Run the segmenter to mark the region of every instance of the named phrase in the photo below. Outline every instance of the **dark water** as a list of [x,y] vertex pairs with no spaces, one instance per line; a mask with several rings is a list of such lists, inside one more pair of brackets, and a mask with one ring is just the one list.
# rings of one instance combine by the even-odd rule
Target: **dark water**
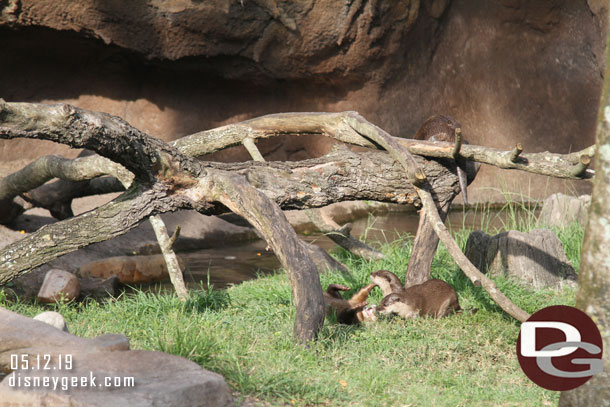
[[[228,247],[200,250],[193,252],[179,254],[186,264],[185,281],[190,288],[198,288],[202,283],[205,288],[208,282],[218,288],[255,278],[258,273],[271,273],[281,266],[271,251],[265,251],[266,243],[263,241],[255,241],[245,244],[238,244]],[[381,243],[391,242],[408,233],[414,236],[416,232],[418,223],[418,214],[413,212],[391,212],[378,216],[371,216],[353,221],[352,235],[365,238],[366,243],[378,248]],[[480,211],[470,210],[466,212],[456,211],[450,213],[447,225],[455,231],[464,228],[473,229],[486,229],[491,230],[502,227],[510,216],[506,211]],[[324,235],[314,234],[301,236],[304,240],[317,245],[327,250],[334,248],[335,244]],[[161,285],[163,289],[171,289],[170,283]]]

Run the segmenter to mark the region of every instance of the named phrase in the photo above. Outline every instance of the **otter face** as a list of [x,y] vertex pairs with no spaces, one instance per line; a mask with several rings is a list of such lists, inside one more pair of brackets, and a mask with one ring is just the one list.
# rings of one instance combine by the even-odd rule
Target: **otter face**
[[414,318],[419,316],[419,310],[406,303],[403,299],[399,294],[393,293],[383,298],[378,307],[377,306],[377,311],[381,314],[397,314],[404,318]]
[[381,313],[382,314],[388,314],[392,313],[396,303],[401,301],[401,299],[399,295],[394,293],[388,295],[382,299],[382,300],[377,308],[377,312]]
[[358,315],[358,320],[362,322],[373,322],[377,320],[376,311],[376,306],[372,305],[373,306],[368,306],[363,309]]

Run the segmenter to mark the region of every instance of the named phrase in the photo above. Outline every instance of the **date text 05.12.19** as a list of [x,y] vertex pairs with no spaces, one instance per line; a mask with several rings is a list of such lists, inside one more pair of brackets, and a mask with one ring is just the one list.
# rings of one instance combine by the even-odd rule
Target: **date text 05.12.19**
[[11,354],[11,370],[71,370],[73,366],[73,359],[71,354],[38,354],[34,355],[22,354]]

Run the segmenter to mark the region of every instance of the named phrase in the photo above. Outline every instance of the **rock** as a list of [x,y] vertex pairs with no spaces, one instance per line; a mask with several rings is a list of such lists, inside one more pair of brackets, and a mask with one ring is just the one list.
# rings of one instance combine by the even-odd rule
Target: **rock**
[[488,234],[480,230],[471,231],[466,244],[465,254],[474,266],[482,272],[485,272],[487,266],[486,261],[487,252],[491,238]]
[[61,314],[56,312],[50,311],[46,311],[37,315],[32,319],[39,321],[44,322],[52,326],[65,332],[69,332],[65,320]]
[[105,279],[92,277],[87,277],[79,279],[81,291],[81,297],[90,297],[95,299],[99,299],[110,296],[115,297],[118,295],[120,287],[120,279],[116,276],[112,276]]
[[[122,284],[134,284],[155,282],[164,280],[169,278],[165,261],[162,255],[150,255],[148,256],[123,256],[113,257],[88,263],[80,267],[79,273],[81,277],[86,277],[109,278],[116,275]],[[184,262],[178,257],[179,263],[182,270],[185,268]]]
[[69,301],[73,300],[79,296],[80,292],[79,282],[76,276],[66,271],[57,269],[51,269],[46,274],[43,282],[37,296],[39,302],[46,303],[51,303],[60,301],[63,297],[63,300]]
[[469,238],[466,247],[466,256],[484,273],[514,277],[527,285],[536,289],[548,287],[559,288],[564,284],[573,284],[576,280],[576,273],[566,257],[560,241],[552,231],[545,229],[539,229],[526,233],[515,231],[504,232],[492,237],[480,231],[473,232]]
[[[184,358],[153,351],[130,351],[125,345],[127,339],[121,335],[104,335],[93,340],[80,338],[58,330],[48,325],[0,308],[0,371],[9,372],[11,355],[16,355],[20,363],[22,354],[30,355],[28,369],[16,369],[0,382],[0,407],[45,406],[103,407],[202,406],[217,407],[234,406],[230,390],[222,376],[205,370],[198,365]],[[49,369],[36,369],[36,357],[50,355]],[[37,377],[50,382],[50,387],[24,385],[26,381]],[[72,378],[77,378],[78,386],[72,386]],[[60,358],[63,362],[61,367],[57,362]],[[69,357],[71,361],[70,369],[67,362]],[[89,385],[83,386],[83,379]],[[57,386],[53,390],[54,379]]]
[[[226,407],[235,405],[229,388],[222,376],[205,370],[195,363],[183,358],[159,352],[135,350],[129,351],[89,353],[85,352],[72,352],[73,369],[43,371],[32,369],[15,371],[7,376],[0,384],[0,407],[33,406],[111,407],[150,407],[154,406],[181,407],[199,406],[204,407]],[[39,387],[25,387],[23,383],[27,377],[34,381],[33,377],[49,377],[49,381],[58,380],[58,389]],[[72,378],[78,378],[79,386],[73,387],[69,385]],[[87,380],[88,386],[79,385],[83,379]],[[66,386],[67,390],[62,389],[62,385]]]
[[76,336],[60,330],[46,323],[29,318],[0,307],[0,372],[10,372],[10,355],[17,351],[34,356],[45,353],[72,352],[79,350],[94,352],[108,351],[118,349],[128,349],[128,339],[122,335],[103,335],[97,338],[87,339]]
[[[594,143],[598,100],[602,83],[605,17],[591,1],[491,1],[405,0],[384,2],[300,0],[290,1],[181,1],[117,2],[52,0],[9,0],[0,2],[0,46],[4,63],[0,65],[0,92],[6,100],[73,104],[79,107],[118,115],[139,129],[166,140],[272,112],[355,110],[394,136],[411,137],[426,118],[435,113],[453,114],[461,122],[465,137],[473,144],[512,148],[518,141],[533,151],[571,152]],[[470,192],[472,201],[504,198],[497,187],[499,177],[510,179],[505,191],[532,192],[537,200],[550,189],[565,188],[565,181],[536,177],[514,171],[508,178],[505,171],[484,166]],[[283,137],[260,141],[262,151],[294,158],[311,157],[324,150],[327,137],[313,135],[306,137]],[[72,158],[79,152],[57,144],[22,139],[0,141],[0,161],[58,153]],[[250,160],[244,148],[234,147],[217,155],[229,159]],[[574,186],[579,191],[588,188],[585,181]]]
[[543,204],[540,215],[540,220],[544,225],[549,226],[565,227],[573,222],[578,222],[583,228],[586,224],[588,216],[588,211],[591,201],[591,195],[582,195],[578,197],[567,195],[560,193],[556,193],[546,198]]

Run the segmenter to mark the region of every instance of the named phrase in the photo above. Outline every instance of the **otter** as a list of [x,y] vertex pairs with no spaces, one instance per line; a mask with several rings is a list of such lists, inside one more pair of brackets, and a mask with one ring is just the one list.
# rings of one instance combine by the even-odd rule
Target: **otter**
[[370,292],[377,284],[370,284],[361,289],[348,300],[343,299],[339,291],[347,291],[351,288],[338,284],[330,284],[324,294],[324,298],[326,314],[330,314],[333,310],[336,312],[337,322],[345,324],[357,324],[366,321],[376,321],[375,306],[367,307],[368,304],[366,300]]
[[[456,138],[456,129],[461,128],[461,126],[457,120],[450,116],[437,115],[430,117],[421,125],[414,138],[414,139],[419,140],[440,141],[449,142],[455,142]],[[467,187],[468,183],[466,171],[458,163],[457,170],[457,174],[464,204],[468,206]],[[468,144],[464,139],[463,144]]]
[[415,285],[405,289],[400,285],[400,281],[395,274],[386,270],[380,270],[371,274],[371,280],[377,283],[384,293],[384,297],[376,309],[380,314],[388,314],[395,313],[404,318],[414,318],[420,316],[429,316],[435,318],[441,318],[461,311],[457,294],[451,285],[439,279],[431,279],[421,284]]

